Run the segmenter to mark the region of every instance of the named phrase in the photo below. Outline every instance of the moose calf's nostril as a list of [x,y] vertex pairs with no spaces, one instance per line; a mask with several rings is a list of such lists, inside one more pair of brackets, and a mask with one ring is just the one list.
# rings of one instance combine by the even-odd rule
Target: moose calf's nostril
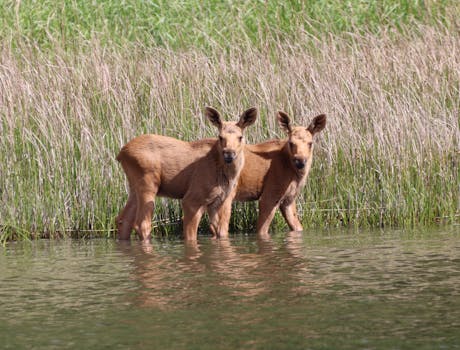
[[227,163],[231,163],[235,158],[236,157],[235,152],[231,152],[229,151],[227,152],[223,152],[224,161]]
[[299,169],[303,169],[305,167],[306,161],[305,159],[296,159],[294,160],[295,166]]

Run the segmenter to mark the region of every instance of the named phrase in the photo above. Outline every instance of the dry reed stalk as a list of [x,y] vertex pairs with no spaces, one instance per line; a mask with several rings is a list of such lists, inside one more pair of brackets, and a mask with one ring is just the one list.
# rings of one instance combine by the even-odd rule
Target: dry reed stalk
[[[80,52],[70,54],[58,49],[43,54],[37,47],[25,46],[14,52],[6,44],[0,54],[0,161],[2,165],[0,177],[0,224],[23,228],[30,231],[56,231],[71,228],[110,228],[114,217],[125,197],[122,173],[113,158],[121,146],[133,136],[146,132],[164,134],[190,140],[209,136],[210,132],[202,116],[202,106],[213,105],[233,116],[245,106],[254,105],[261,109],[261,119],[248,136],[249,143],[283,135],[276,124],[275,111],[283,108],[300,124],[306,124],[311,116],[320,113],[328,114],[328,126],[319,141],[311,179],[307,188],[308,201],[322,201],[333,208],[376,207],[375,220],[363,219],[362,213],[346,218],[345,222],[405,224],[409,216],[411,222],[430,222],[434,216],[453,216],[458,210],[459,199],[458,156],[460,141],[459,121],[460,91],[460,35],[425,26],[422,36],[416,34],[394,37],[389,33],[378,36],[355,34],[315,38],[299,32],[295,42],[272,42],[264,49],[255,49],[249,45],[203,52],[196,50],[177,52],[162,48],[150,49],[139,46],[108,50],[96,42],[87,43]],[[178,216],[177,209],[161,201],[157,212],[158,218]],[[307,219],[317,224],[345,221],[335,213]],[[324,202],[330,197],[338,197],[337,203]],[[305,212],[310,207],[300,205]]]

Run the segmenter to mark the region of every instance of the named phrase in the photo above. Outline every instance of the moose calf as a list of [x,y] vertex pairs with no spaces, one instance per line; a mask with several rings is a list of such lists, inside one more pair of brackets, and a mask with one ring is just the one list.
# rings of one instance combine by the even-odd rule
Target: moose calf
[[124,240],[129,239],[133,228],[142,240],[146,241],[151,238],[151,223],[156,196],[182,199],[183,215],[183,231],[185,240],[196,240],[198,226],[203,213],[207,210],[212,221],[216,221],[215,217],[219,211],[222,221],[213,226],[215,233],[220,236],[228,236],[228,223],[231,211],[231,203],[235,195],[238,179],[245,162],[243,132],[245,128],[254,123],[257,117],[257,108],[251,108],[245,111],[237,122],[223,122],[218,112],[211,107],[207,107],[204,114],[219,131],[219,139],[205,139],[193,142],[185,142],[174,138],[157,135],[144,135],[136,137],[123,147],[117,157],[122,166],[128,180],[129,190],[128,201],[116,219],[119,239]]
[[[295,200],[305,183],[311,166],[314,146],[312,138],[326,126],[326,116],[322,114],[315,117],[308,127],[292,126],[289,116],[280,110],[277,115],[280,126],[288,133],[288,140],[281,140],[277,139],[254,145],[246,145],[244,150],[245,158],[245,164],[240,176],[235,201],[248,201],[259,200],[259,214],[257,224],[257,232],[259,236],[267,236],[270,224],[278,207],[290,228],[295,231],[302,231],[302,226],[297,215]],[[211,230],[215,235],[219,235],[213,227],[219,226],[211,220]],[[218,214],[215,221],[221,220]],[[223,220],[227,219],[223,214]]]

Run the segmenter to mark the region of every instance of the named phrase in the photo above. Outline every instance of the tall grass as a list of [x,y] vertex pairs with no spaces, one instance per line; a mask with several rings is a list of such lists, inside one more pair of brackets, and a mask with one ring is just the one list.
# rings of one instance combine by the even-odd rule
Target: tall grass
[[[247,106],[256,105],[261,109],[261,120],[249,130],[248,142],[283,136],[276,124],[275,111],[282,108],[295,117],[296,123],[306,125],[312,115],[323,112],[329,115],[327,128],[320,137],[312,172],[304,194],[299,202],[304,221],[310,225],[407,225],[432,223],[438,217],[454,218],[458,213],[459,196],[458,155],[460,134],[459,129],[460,37],[424,27],[424,35],[395,40],[388,36],[358,35],[312,39],[310,35],[295,43],[273,43],[269,54],[249,45],[205,54],[193,49],[180,53],[160,48],[148,49],[142,46],[111,50],[101,47],[98,42],[89,42],[90,49],[75,55],[58,50],[52,57],[32,47],[22,47],[20,56],[5,48],[1,53],[0,83],[0,112],[2,116],[0,147],[2,205],[0,214],[3,231],[11,234],[24,231],[38,234],[95,229],[107,230],[113,227],[113,218],[126,200],[123,172],[114,158],[121,146],[133,136],[148,132],[165,134],[188,140],[214,135],[202,115],[203,105],[214,105],[232,119]],[[233,217],[233,228],[250,230],[254,221],[254,205],[237,205]],[[174,220],[180,217],[178,206],[173,202],[159,200],[156,219]]]
[[[32,2],[22,1],[17,12],[18,32],[8,34],[2,26],[3,39],[0,54],[0,239],[64,235],[80,235],[92,230],[101,230],[100,235],[112,236],[115,217],[127,198],[123,171],[114,159],[121,146],[131,138],[142,133],[158,133],[191,140],[214,135],[214,129],[203,119],[202,110],[205,105],[215,106],[230,119],[249,106],[258,106],[262,117],[248,131],[248,143],[284,136],[276,123],[275,112],[281,108],[294,117],[296,123],[306,125],[312,116],[321,113],[328,114],[328,124],[318,139],[311,175],[298,202],[304,224],[314,226],[367,226],[431,224],[440,220],[458,221],[460,198],[459,162],[460,137],[459,124],[460,94],[460,34],[456,23],[424,25],[419,22],[400,26],[373,28],[371,20],[367,30],[337,31],[312,33],[303,26],[291,27],[283,21],[275,28],[281,35],[262,33],[256,28],[228,33],[240,33],[227,48],[224,34],[219,40],[215,30],[198,29],[204,38],[214,38],[202,45],[198,35],[183,30],[158,47],[134,34],[134,43],[128,34],[119,35],[116,29],[101,30],[110,38],[94,34],[99,22],[91,17],[99,10],[83,15],[77,11],[73,17],[55,9],[55,16],[75,19],[86,18],[91,25],[87,33],[77,25],[75,35],[49,27],[45,37],[33,31],[39,20],[26,23],[26,13]],[[176,230],[181,214],[178,202],[158,198],[155,219],[163,231]],[[257,214],[255,203],[235,205],[232,218],[232,230],[252,231]],[[253,5],[242,4],[240,12],[248,6],[278,12],[271,2]],[[427,2],[426,11],[444,11],[434,2]],[[447,16],[430,17],[417,10],[427,23],[437,17],[441,23]],[[140,27],[119,26],[125,30],[142,31]],[[270,22],[270,17],[257,14],[254,18]],[[347,23],[343,28],[358,25],[336,15]],[[3,7],[12,12],[14,7],[7,2]],[[69,7],[85,4],[80,0]],[[127,7],[121,18],[131,12]],[[147,16],[144,10],[135,16]],[[351,10],[360,12],[358,4]],[[40,18],[40,10],[32,13]],[[278,217],[275,223],[283,226]],[[42,8],[51,4],[42,2]]]

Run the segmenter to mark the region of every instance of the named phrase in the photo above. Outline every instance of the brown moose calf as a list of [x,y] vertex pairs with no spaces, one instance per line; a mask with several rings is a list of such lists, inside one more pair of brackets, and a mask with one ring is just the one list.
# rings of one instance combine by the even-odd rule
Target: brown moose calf
[[128,180],[129,194],[127,203],[116,219],[119,239],[129,239],[133,228],[143,241],[151,239],[151,223],[156,196],[182,199],[183,215],[183,231],[185,240],[196,240],[198,225],[205,210],[213,219],[218,211],[222,218],[221,222],[214,226],[214,232],[220,236],[226,236],[228,232],[228,223],[231,211],[231,203],[236,192],[236,185],[244,163],[244,149],[243,130],[255,122],[258,111],[254,108],[247,109],[241,116],[238,122],[224,122],[217,111],[209,106],[205,111],[206,116],[219,130],[219,139],[205,139],[193,142],[185,142],[169,137],[157,135],[143,135],[135,138],[124,146],[117,157],[122,166]]
[[[259,200],[259,214],[257,224],[257,232],[259,236],[267,236],[270,224],[278,207],[290,228],[295,231],[302,231],[302,226],[297,215],[295,199],[305,184],[312,163],[313,151],[313,137],[325,127],[326,121],[326,115],[319,115],[315,117],[308,127],[292,126],[290,119],[286,113],[279,111],[277,117],[281,126],[288,134],[288,140],[281,140],[277,139],[254,145],[246,145],[244,150],[245,158],[245,165],[240,175],[235,201],[248,201]],[[211,221],[211,232],[213,226],[218,226]]]

